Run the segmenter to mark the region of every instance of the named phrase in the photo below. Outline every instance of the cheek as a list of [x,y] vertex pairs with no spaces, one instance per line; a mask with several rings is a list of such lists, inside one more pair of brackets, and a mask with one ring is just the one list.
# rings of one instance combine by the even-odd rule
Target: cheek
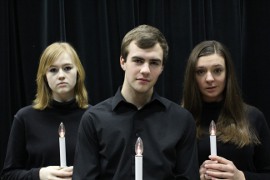
[[48,84],[51,89],[54,83],[53,77],[49,75],[46,75],[46,79]]
[[199,77],[196,77],[196,81],[197,85],[199,88],[200,90],[202,88],[203,84],[203,78]]
[[225,86],[226,82],[225,76],[223,76],[218,79],[219,83],[223,86]]
[[74,72],[70,77],[71,82],[74,86],[77,82],[77,72]]
[[157,79],[159,77],[163,71],[163,68],[160,69],[152,71],[152,73],[153,71]]
[[136,76],[139,72],[140,74],[140,70],[139,69],[135,69],[134,67],[134,69],[127,67],[126,66],[125,73],[126,75],[131,77],[134,76]]

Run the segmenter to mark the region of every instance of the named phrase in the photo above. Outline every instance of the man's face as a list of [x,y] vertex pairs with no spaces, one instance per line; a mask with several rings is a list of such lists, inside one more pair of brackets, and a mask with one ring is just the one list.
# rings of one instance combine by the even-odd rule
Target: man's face
[[126,90],[127,92],[137,94],[147,94],[152,95],[153,87],[158,79],[159,75],[163,72],[163,51],[159,44],[147,49],[142,49],[137,46],[134,41],[129,44],[128,50],[128,55],[125,62],[121,56],[120,63],[122,68],[125,72],[124,84],[122,88]]

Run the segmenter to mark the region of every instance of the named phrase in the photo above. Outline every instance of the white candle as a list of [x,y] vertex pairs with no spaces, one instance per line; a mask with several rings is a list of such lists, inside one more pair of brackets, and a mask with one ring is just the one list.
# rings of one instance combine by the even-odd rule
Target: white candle
[[217,155],[217,151],[216,138],[216,126],[214,121],[212,120],[209,127],[210,139],[210,149],[211,155]]
[[142,152],[143,154],[143,143],[141,138],[139,136],[138,138],[135,145],[135,153],[136,151],[135,160],[135,180],[143,180],[143,157]]
[[60,167],[66,167],[66,152],[65,137],[65,128],[63,123],[61,122],[59,126],[58,132],[59,134],[59,141],[60,157]]

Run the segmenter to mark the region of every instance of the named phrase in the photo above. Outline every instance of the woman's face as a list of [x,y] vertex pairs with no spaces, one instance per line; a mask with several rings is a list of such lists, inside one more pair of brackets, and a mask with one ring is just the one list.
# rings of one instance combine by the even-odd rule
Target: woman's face
[[222,100],[223,98],[223,92],[225,87],[226,81],[226,69],[225,62],[223,57],[217,54],[213,54],[208,56],[203,56],[199,58],[197,63],[195,72],[196,74],[196,79],[202,98],[205,102],[217,102]]
[[48,84],[52,91],[53,99],[60,102],[68,101],[74,98],[74,88],[76,84],[77,80],[77,68],[73,62],[69,54],[67,53],[63,53],[54,62],[49,68],[46,74],[46,79],[47,77]]

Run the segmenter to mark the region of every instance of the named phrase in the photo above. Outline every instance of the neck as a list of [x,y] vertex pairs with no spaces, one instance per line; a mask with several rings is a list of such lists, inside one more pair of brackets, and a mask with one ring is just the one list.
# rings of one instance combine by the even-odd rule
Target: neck
[[150,102],[152,94],[153,94],[153,89],[150,91],[146,93],[139,93],[133,90],[127,90],[126,88],[122,88],[121,93],[127,102],[128,102],[135,105],[138,109],[140,109],[146,104],[149,102]]
[[53,98],[55,101],[62,102],[67,102],[75,98],[74,92],[73,91],[71,92],[60,94],[53,93]]
[[75,98],[73,97],[53,97],[54,100],[58,102],[68,102],[72,100],[73,99]]

